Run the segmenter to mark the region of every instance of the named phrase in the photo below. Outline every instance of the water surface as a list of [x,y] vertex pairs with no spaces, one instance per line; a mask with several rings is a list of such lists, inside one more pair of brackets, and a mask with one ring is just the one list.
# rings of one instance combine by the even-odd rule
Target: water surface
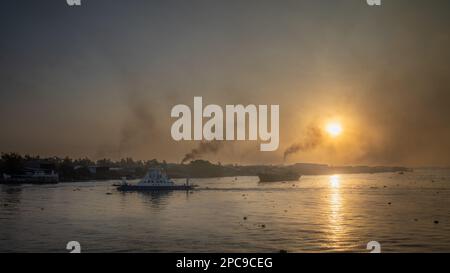
[[117,181],[100,182],[62,183],[55,185],[26,185],[16,186],[0,185],[0,252],[68,252],[65,248],[68,241],[79,241],[83,252],[277,252],[282,249],[291,252],[365,252],[367,242],[376,240],[381,243],[383,252],[450,252],[450,172],[446,170],[418,170],[403,175],[394,173],[321,176],[303,176],[298,182],[272,183],[258,183],[257,177],[198,179],[190,180],[200,188],[192,192],[138,193],[120,193],[111,185]]

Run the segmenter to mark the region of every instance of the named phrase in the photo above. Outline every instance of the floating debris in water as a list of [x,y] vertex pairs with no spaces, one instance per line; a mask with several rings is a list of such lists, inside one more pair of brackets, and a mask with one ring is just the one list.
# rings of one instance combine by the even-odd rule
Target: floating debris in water
[[243,217],[243,220],[247,220],[247,217]]
[[439,224],[439,222],[440,221],[436,220],[435,219],[434,224]]
[[419,220],[416,218],[413,220],[416,222]]
[[107,193],[105,194],[107,195],[111,195],[113,194],[109,192]]
[[285,253],[283,254],[287,253],[289,253],[287,252],[289,251],[282,249],[278,252],[281,253]]
[[388,201],[388,205],[391,205],[393,203],[389,202]]

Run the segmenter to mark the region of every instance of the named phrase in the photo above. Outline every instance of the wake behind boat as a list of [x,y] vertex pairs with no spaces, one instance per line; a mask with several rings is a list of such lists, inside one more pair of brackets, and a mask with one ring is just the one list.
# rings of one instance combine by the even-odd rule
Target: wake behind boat
[[118,186],[116,190],[123,191],[157,191],[178,190],[190,190],[194,188],[194,186],[189,184],[189,180],[187,179],[185,184],[181,185],[175,184],[165,173],[161,171],[161,169],[154,168],[149,170],[149,171],[145,176],[139,183],[135,184],[128,184],[125,179],[121,180],[123,181],[122,185]]

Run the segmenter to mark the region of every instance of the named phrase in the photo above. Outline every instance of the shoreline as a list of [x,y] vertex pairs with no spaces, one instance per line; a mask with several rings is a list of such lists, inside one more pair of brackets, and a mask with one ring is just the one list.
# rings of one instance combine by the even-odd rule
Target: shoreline
[[[65,180],[54,183],[50,183],[22,182],[19,183],[15,182],[5,182],[0,179],[0,185],[8,185],[12,186],[17,185],[48,185],[76,183],[100,182],[104,182],[104,183],[116,181],[120,181],[121,177],[119,178],[93,179],[75,180]],[[380,171],[378,172],[358,172],[336,173],[329,173],[309,174],[305,174],[301,176],[320,176],[339,175],[362,174],[386,174],[388,173],[401,175],[396,171]],[[241,175],[233,176],[235,175],[230,176],[224,175],[226,176],[189,177],[191,179],[205,179],[224,178],[247,177],[258,177],[258,175]],[[188,177],[170,177],[176,179],[185,179]],[[130,180],[138,180],[142,178],[133,178]],[[409,170],[408,172],[414,172],[414,170]],[[299,180],[300,182],[300,177]]]

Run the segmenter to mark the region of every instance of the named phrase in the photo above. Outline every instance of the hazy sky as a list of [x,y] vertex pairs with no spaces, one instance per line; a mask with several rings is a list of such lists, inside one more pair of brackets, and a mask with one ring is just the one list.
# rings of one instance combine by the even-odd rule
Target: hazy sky
[[450,0],[384,0],[381,7],[369,7],[364,0],[292,1],[233,0],[217,1],[82,0],[82,7],[68,7],[64,0],[40,1],[11,0],[2,2],[0,16],[0,151],[47,155],[101,158],[131,156],[140,159],[156,158],[179,162],[198,142],[174,142],[170,136],[172,106],[180,103],[192,105],[194,95],[203,96],[205,103],[226,104],[280,104],[280,149],[275,152],[260,152],[258,143],[226,143],[219,153],[204,156],[213,161],[248,163],[283,163],[283,151],[292,144],[306,141],[310,127],[320,127],[328,120],[340,120],[344,128],[343,134],[337,139],[324,139],[312,148],[292,155],[287,162],[312,162],[333,164],[450,165]]

